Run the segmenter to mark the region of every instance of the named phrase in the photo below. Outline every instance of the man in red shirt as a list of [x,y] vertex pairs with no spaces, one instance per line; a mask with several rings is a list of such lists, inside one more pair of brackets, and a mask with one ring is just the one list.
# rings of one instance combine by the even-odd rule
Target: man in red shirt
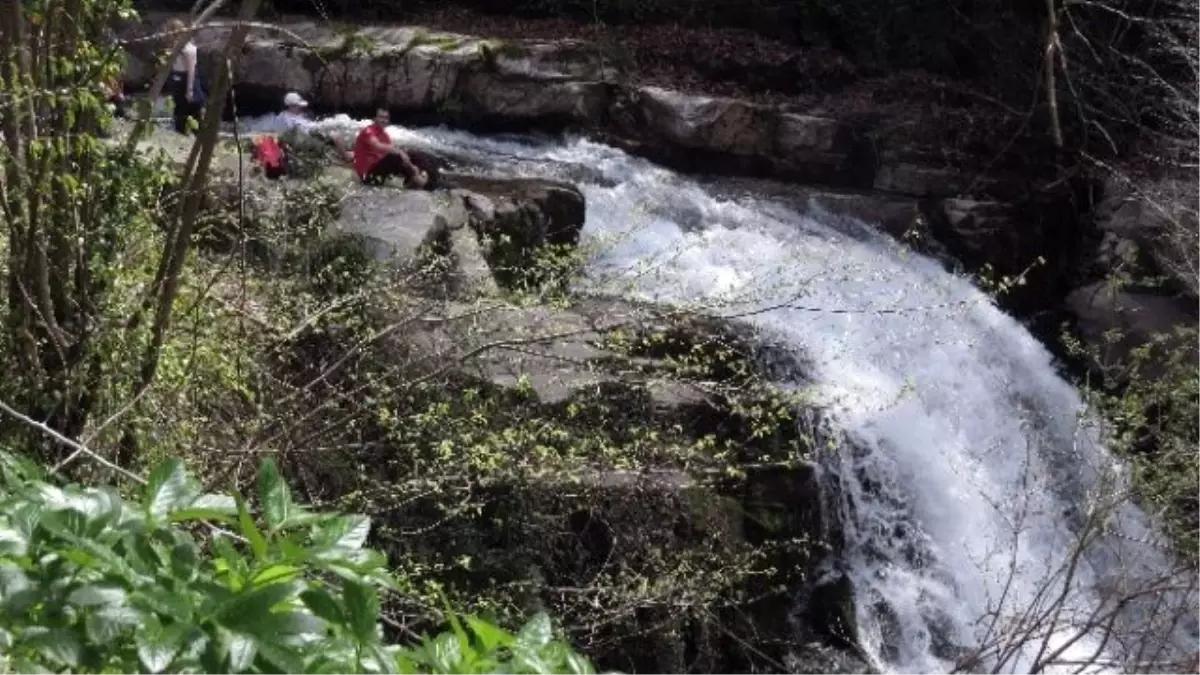
[[[353,165],[355,171],[364,183],[376,185],[383,184],[390,176],[403,175],[407,184],[419,188],[432,187],[431,172],[423,170],[414,163],[407,153],[393,146],[386,129],[390,121],[390,114],[386,107],[378,106],[372,123],[366,127],[358,134],[353,149]],[[436,169],[432,177],[436,179]]]

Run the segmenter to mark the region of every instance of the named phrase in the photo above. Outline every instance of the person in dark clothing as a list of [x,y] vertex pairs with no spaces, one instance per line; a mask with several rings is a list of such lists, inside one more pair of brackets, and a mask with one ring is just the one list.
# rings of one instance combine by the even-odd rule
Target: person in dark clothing
[[118,79],[111,83],[108,89],[108,93],[107,102],[113,106],[113,111],[114,117],[121,119],[126,118],[127,114],[127,100],[124,94],[123,87],[123,83]]
[[436,164],[428,158],[412,155],[394,146],[386,130],[390,120],[390,114],[386,107],[378,106],[373,121],[359,133],[352,150],[354,170],[365,184],[381,185],[394,176],[403,176],[406,186],[431,190],[435,188],[440,178],[440,171]]
[[205,99],[204,87],[198,72],[198,51],[194,42],[182,32],[187,28],[180,19],[172,19],[163,27],[173,45],[176,40],[187,40],[173,62],[166,89],[172,97],[173,107],[174,128],[178,133],[185,134],[189,132],[192,119],[198,124]]

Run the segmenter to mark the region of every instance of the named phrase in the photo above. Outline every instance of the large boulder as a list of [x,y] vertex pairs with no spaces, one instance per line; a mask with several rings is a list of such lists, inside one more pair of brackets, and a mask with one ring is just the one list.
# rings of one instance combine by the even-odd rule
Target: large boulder
[[1031,231],[1016,220],[1012,206],[1000,202],[965,199],[945,199],[940,204],[940,212],[936,214],[935,225],[939,230],[939,238],[962,260],[972,265],[987,262],[1007,273],[1017,273],[1036,256],[1040,243]]
[[1184,292],[1195,299],[1200,288],[1200,225],[1197,208],[1197,190],[1195,175],[1188,175],[1140,181],[1126,177],[1109,176],[1102,186],[1102,198],[1095,208],[1094,221],[1102,236],[1096,256],[1097,273],[1102,276],[1114,276],[1134,283],[1161,276],[1169,280],[1172,290]]
[[461,194],[470,217],[470,223],[483,248],[484,254],[498,282],[505,287],[538,286],[569,270],[565,264],[575,251],[585,219],[585,199],[577,187],[566,183],[539,179],[498,179],[464,175],[444,174],[444,184],[455,186],[455,194]]
[[584,222],[585,205],[582,193],[574,186],[561,182],[532,179],[484,179],[444,174],[445,189],[430,191],[406,190],[393,186],[365,187],[351,181],[338,218],[331,228],[334,233],[349,233],[381,244],[370,249],[377,259],[399,267],[450,274],[457,292],[492,294],[499,288],[525,287],[547,280],[537,272],[546,269],[545,254],[571,255]]
[[[1195,300],[1126,290],[1111,282],[1098,282],[1075,290],[1067,296],[1066,305],[1082,338],[1093,350],[1103,366],[1120,366],[1107,369],[1107,373],[1120,380],[1124,367],[1131,364],[1135,350],[1158,342],[1163,349],[1187,349],[1194,360],[1197,355],[1193,339],[1174,337],[1179,329],[1194,329],[1197,325]],[[1141,376],[1152,379],[1163,374],[1155,357],[1139,366]]]

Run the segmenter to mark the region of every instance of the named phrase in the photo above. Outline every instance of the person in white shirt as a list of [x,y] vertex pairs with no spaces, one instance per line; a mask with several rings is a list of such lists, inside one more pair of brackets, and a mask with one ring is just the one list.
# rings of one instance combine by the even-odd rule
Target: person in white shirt
[[175,46],[179,41],[186,40],[173,62],[166,90],[171,94],[173,101],[174,130],[185,135],[189,129],[189,120],[194,119],[198,122],[205,98],[205,92],[198,70],[198,49],[186,32],[186,27],[182,20],[176,18],[168,21],[164,27],[169,43]]
[[316,123],[307,117],[306,113],[309,103],[296,92],[288,92],[283,100],[284,110],[277,115],[284,131],[295,129],[302,132],[312,133],[316,127]]
[[308,115],[309,104],[298,92],[290,92],[285,95],[283,102],[284,110],[277,115],[282,135],[290,132],[299,133],[319,140],[332,147],[338,159],[344,162],[349,160],[349,153],[335,136],[326,133]]

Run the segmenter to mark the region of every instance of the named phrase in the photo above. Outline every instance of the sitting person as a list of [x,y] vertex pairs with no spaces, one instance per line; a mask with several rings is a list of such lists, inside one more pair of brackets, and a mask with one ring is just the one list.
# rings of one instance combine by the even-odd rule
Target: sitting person
[[278,114],[278,118],[285,131],[294,129],[305,132],[315,131],[316,123],[307,117],[306,113],[309,103],[296,92],[290,92],[285,95],[283,102],[284,110]]
[[399,175],[404,177],[406,186],[431,189],[436,185],[439,174],[437,167],[428,162],[420,161],[427,167],[419,167],[406,152],[392,145],[392,141],[386,130],[391,117],[388,108],[377,105],[374,120],[358,134],[353,149],[353,160],[354,170],[364,183],[381,186],[390,177]]

